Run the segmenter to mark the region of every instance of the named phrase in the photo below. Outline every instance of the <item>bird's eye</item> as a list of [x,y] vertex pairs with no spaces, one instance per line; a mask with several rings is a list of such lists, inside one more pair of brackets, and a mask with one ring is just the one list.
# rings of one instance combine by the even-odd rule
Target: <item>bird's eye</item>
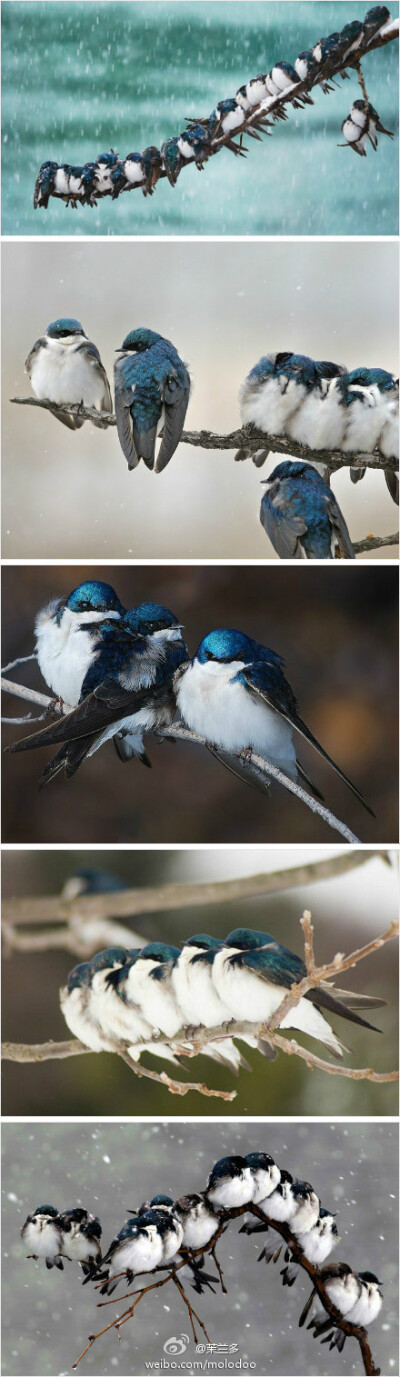
[[207,650],[205,653],[206,655],[206,659],[209,660],[214,660],[217,658],[211,651]]

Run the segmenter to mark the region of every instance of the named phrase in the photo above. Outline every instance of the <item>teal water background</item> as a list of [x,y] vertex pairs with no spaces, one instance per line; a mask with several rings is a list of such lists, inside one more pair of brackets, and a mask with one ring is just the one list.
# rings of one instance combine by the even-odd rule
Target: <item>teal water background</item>
[[[74,212],[52,199],[48,211],[33,211],[32,198],[37,169],[47,159],[81,165],[111,146],[122,156],[180,132],[188,115],[203,116],[257,72],[267,71],[282,58],[294,62],[298,52],[352,20],[364,18],[367,3],[260,0],[132,0],[73,0],[5,0],[2,6],[3,38],[3,233],[21,235],[166,234],[385,235],[398,233],[398,149],[397,126],[398,46],[396,41],[366,57],[363,66],[369,96],[387,127],[397,132],[394,140],[380,136],[377,154],[370,147],[366,158],[357,157],[342,143],[341,125],[359,91],[355,73],[327,96],[317,89],[314,106],[294,112],[259,144],[250,139],[247,161],[237,159],[224,149],[199,175],[194,167],[183,171],[175,190],[161,180],[152,199],[135,192]],[[398,4],[391,6],[392,18],[398,15]]]

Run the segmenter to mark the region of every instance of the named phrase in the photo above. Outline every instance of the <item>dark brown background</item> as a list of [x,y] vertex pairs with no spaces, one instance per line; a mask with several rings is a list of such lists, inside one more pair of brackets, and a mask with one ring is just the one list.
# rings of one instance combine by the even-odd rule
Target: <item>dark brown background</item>
[[[397,842],[397,569],[331,567],[211,567],[74,565],[62,566],[9,567],[3,571],[3,663],[33,650],[33,627],[36,610],[52,596],[66,593],[88,576],[111,581],[127,607],[151,597],[170,606],[183,622],[191,654],[212,627],[236,626],[285,656],[287,677],[298,698],[302,716],[323,745],[357,785],[376,811],[376,821],[368,816],[339,779],[302,742],[298,754],[324,793],[329,807],[350,826],[362,841]],[[333,833],[300,802],[273,785],[266,800],[227,773],[205,750],[187,744],[151,743],[152,772],[133,763],[122,766],[110,744],[96,754],[68,785],[60,778],[39,794],[36,787],[48,752],[34,752],[18,757],[3,756],[3,842],[79,843],[296,842],[333,840]],[[21,680],[44,689],[36,666],[24,665],[15,672]],[[19,713],[25,707],[7,695],[5,713]],[[4,739],[16,740],[23,728],[5,728]]]

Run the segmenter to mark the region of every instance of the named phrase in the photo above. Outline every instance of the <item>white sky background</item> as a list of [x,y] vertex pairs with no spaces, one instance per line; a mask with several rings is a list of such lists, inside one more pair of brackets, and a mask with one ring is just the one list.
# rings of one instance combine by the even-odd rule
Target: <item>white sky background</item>
[[[3,550],[5,557],[275,558],[259,522],[260,479],[269,475],[276,461],[271,455],[261,473],[250,462],[235,465],[232,452],[210,452],[181,445],[163,475],[151,475],[142,465],[130,475],[114,429],[102,434],[87,423],[79,433],[71,433],[46,412],[9,406],[10,396],[30,394],[30,382],[24,374],[24,359],[49,322],[62,315],[76,315],[98,347],[111,380],[116,348],[130,329],[144,324],[171,338],[191,370],[193,387],[185,428],[226,432],[239,426],[238,387],[262,353],[286,349],[330,359],[352,368],[359,364],[397,370],[397,250],[395,242],[166,242],[29,242],[3,243]],[[354,488],[347,472],[342,471],[332,482],[354,540],[369,534],[388,534],[397,527],[397,511],[387,491],[382,473],[370,473]]]

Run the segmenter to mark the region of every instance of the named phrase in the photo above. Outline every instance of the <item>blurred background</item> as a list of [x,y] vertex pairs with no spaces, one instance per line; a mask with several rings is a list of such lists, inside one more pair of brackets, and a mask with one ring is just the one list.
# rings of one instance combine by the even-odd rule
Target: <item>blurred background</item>
[[[362,841],[397,842],[398,762],[396,743],[398,716],[397,680],[398,580],[394,565],[356,571],[345,564],[334,568],[306,564],[300,577],[294,567],[106,566],[14,566],[3,569],[3,664],[34,651],[33,624],[38,609],[55,595],[66,595],[87,577],[111,580],[126,607],[151,598],[171,608],[183,624],[191,656],[211,628],[228,626],[241,630],[283,655],[288,680],[299,701],[301,715],[322,745],[357,785],[377,816],[372,819],[330,768],[303,742],[298,746],[301,760],[325,795],[329,807]],[[60,776],[39,794],[38,785],[42,769],[55,748],[3,757],[3,841],[17,843],[165,843],[333,841],[328,825],[288,792],[273,784],[265,798],[233,776],[205,750],[189,744],[149,741],[153,770],[145,770],[133,761],[123,767],[110,742],[93,756],[67,784]],[[11,677],[45,690],[36,665],[27,664],[11,672]],[[7,694],[4,711],[7,717],[20,716],[26,705]],[[23,736],[23,727],[4,728],[4,744]]]
[[[145,324],[171,339],[188,365],[193,382],[185,429],[229,433],[240,425],[238,395],[240,384],[261,355],[274,350],[291,350],[340,363],[350,369],[362,365],[397,371],[398,331],[398,256],[396,243],[365,243],[177,243],[6,243],[3,247],[3,551],[5,558],[277,558],[259,520],[262,483],[279,460],[271,453],[261,472],[250,461],[235,464],[233,451],[209,451],[181,444],[164,474],[157,477],[142,464],[130,474],[114,428],[101,432],[88,422],[74,434],[46,411],[10,405],[10,397],[34,395],[24,369],[25,357],[51,321],[65,315],[77,317],[98,347],[112,385],[115,352],[130,328]],[[398,511],[388,492],[382,472],[370,470],[359,485],[351,485],[348,467],[335,474],[331,483],[355,542],[371,534],[388,536],[398,530]],[[398,558],[398,547],[391,546],[356,557],[364,561]],[[75,221],[64,214],[63,233]]]
[[[174,191],[164,179],[151,200],[138,193],[122,195],[114,204],[107,197],[95,209],[81,208],[75,215],[61,203],[51,199],[48,211],[33,211],[32,198],[38,167],[47,159],[81,165],[111,147],[122,156],[181,132],[187,116],[203,117],[257,73],[269,71],[277,60],[295,61],[297,54],[354,19],[364,19],[367,2],[281,3],[277,0],[241,3],[163,0],[158,3],[36,3],[3,5],[3,232],[11,235],[204,234],[385,235],[398,233],[398,141],[381,136],[376,157],[371,148],[366,159],[351,155],[351,149],[342,147],[341,125],[360,92],[355,73],[328,96],[317,90],[314,105],[294,112],[259,144],[248,138],[248,159],[239,161],[225,150],[208,164],[200,177],[194,168],[183,172]],[[397,131],[398,46],[396,40],[363,60],[368,94],[387,128]],[[392,18],[398,15],[398,3],[389,4]]]
[[[45,950],[15,950],[6,930],[3,966],[3,1039],[14,1042],[37,1043],[71,1037],[59,1008],[59,986],[64,985],[70,969],[107,944],[137,945],[124,935],[127,929],[144,941],[156,938],[176,945],[200,930],[222,938],[239,925],[268,931],[291,950],[303,956],[304,944],[299,920],[305,907],[311,910],[315,929],[316,962],[331,961],[337,951],[348,953],[383,933],[398,913],[398,868],[373,853],[366,853],[366,863],[343,874],[343,847],[238,849],[222,851],[35,851],[3,852],[3,917],[6,925],[10,898],[57,895],[74,872],[100,866],[127,886],[143,888],[144,905],[149,885],[194,884],[266,875],[266,889],[271,873],[322,860],[335,860],[335,873],[327,878],[287,878],[281,891],[227,901],[215,896],[205,905],[197,895],[185,906],[157,910],[116,920],[115,937],[94,937],[79,920],[79,902],[74,905],[74,927],[67,932],[47,914],[44,924],[16,926],[16,942],[43,941]],[[177,1115],[226,1116],[389,1115],[398,1113],[398,1085],[356,1081],[308,1069],[302,1060],[280,1053],[273,1063],[245,1048],[253,1073],[242,1071],[238,1080],[203,1057],[191,1060],[184,1078],[238,1094],[231,1103],[189,1092],[184,1100],[147,1080],[139,1080],[117,1056],[98,1054],[32,1064],[3,1063],[3,1112],[9,1115]],[[344,1064],[385,1072],[396,1069],[398,993],[397,946],[392,940],[337,981],[338,986],[387,999],[387,1007],[370,1012],[370,1021],[381,1030],[381,1036],[334,1017],[331,1022],[350,1050]],[[323,1048],[299,1035],[301,1042],[330,1061]],[[144,1063],[161,1070],[161,1063],[145,1056]],[[46,938],[59,944],[59,949],[46,948]],[[77,931],[85,945],[76,945]]]
[[[393,1124],[282,1123],[212,1124],[98,1124],[93,1120],[89,1123],[3,1125],[3,1249],[7,1258],[3,1271],[3,1371],[10,1377],[49,1377],[68,1372],[86,1343],[88,1333],[110,1320],[115,1310],[96,1311],[92,1286],[82,1290],[80,1267],[66,1260],[63,1272],[46,1270],[44,1262],[26,1261],[19,1231],[28,1213],[44,1199],[61,1209],[80,1203],[101,1217],[105,1247],[127,1217],[127,1207],[134,1208],[154,1193],[180,1194],[203,1189],[212,1165],[221,1155],[267,1149],[280,1166],[312,1182],[325,1206],[338,1212],[337,1223],[341,1241],[332,1259],[345,1260],[357,1269],[374,1271],[383,1283],[384,1307],[369,1332],[373,1355],[383,1373],[398,1373],[397,1201],[398,1189],[398,1126]],[[190,1295],[214,1343],[237,1345],[229,1360],[212,1352],[200,1357],[192,1340],[168,1360],[168,1341],[188,1334],[188,1312],[173,1286],[143,1298],[132,1321],[122,1328],[119,1344],[115,1332],[102,1337],[82,1362],[82,1371],[99,1376],[113,1372],[141,1377],[150,1364],[170,1363],[176,1373],[209,1371],[212,1362],[219,1369],[241,1366],[258,1374],[291,1374],[295,1377],[343,1377],[360,1369],[359,1346],[349,1338],[341,1355],[314,1341],[307,1329],[298,1330],[298,1317],[311,1288],[303,1271],[292,1288],[282,1287],[279,1266],[256,1263],[264,1241],[238,1235],[242,1220],[236,1220],[217,1246],[229,1294]]]

